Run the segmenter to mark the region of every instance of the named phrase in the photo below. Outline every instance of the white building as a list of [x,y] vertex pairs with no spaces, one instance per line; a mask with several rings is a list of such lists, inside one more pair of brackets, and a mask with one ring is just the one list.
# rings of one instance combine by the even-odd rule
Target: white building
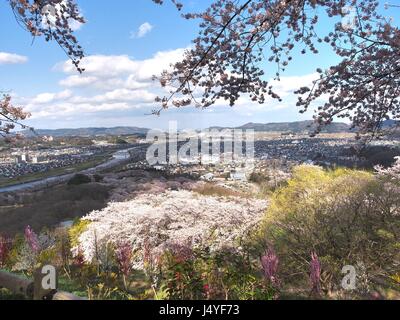
[[235,172],[231,172],[230,176],[231,180],[235,181],[239,181],[246,182],[247,180],[247,176],[245,172],[241,171],[233,171]]
[[29,161],[29,156],[26,154],[20,154],[16,156],[16,163],[25,163]]
[[204,181],[213,181],[214,179],[214,174],[212,173],[207,173],[207,174],[201,177],[200,179]]

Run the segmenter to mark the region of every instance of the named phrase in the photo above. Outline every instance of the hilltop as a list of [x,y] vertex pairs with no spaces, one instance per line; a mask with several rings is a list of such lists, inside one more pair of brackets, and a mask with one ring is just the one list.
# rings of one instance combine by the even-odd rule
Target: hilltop
[[[311,120],[307,121],[288,122],[276,123],[248,123],[244,125],[237,128],[238,129],[248,130],[250,129],[254,130],[258,132],[288,132],[297,133],[312,132],[315,128],[315,123]],[[329,125],[323,128],[322,132],[331,133],[347,132],[350,130],[350,126],[348,124],[336,122]]]
[[[106,136],[135,135],[145,136],[150,129],[148,128],[124,126],[117,127],[105,128],[107,127],[79,128],[73,129],[69,128],[57,129],[39,129],[35,130],[36,134],[43,136],[66,137],[76,136],[77,137]],[[228,129],[232,129],[253,130],[257,132],[288,132],[296,134],[301,133],[310,133],[314,131],[315,127],[315,123],[311,120],[305,121],[288,122],[272,123],[255,123],[251,122],[238,127],[233,127],[213,126],[208,129],[215,129],[219,130]],[[352,131],[347,123],[335,122],[321,129],[323,133],[340,133]],[[398,122],[389,120],[382,125],[385,128],[393,127]],[[30,136],[34,134],[28,130],[23,132],[24,134]]]
[[[146,135],[150,129],[137,127],[124,127],[117,127],[107,128],[103,127],[68,129],[69,128],[57,129],[39,129],[35,130],[35,133],[41,136],[49,136],[60,137],[77,136],[81,137],[96,136],[106,136],[110,135],[114,136],[125,135]],[[29,135],[34,134],[30,131],[25,131],[24,134]]]

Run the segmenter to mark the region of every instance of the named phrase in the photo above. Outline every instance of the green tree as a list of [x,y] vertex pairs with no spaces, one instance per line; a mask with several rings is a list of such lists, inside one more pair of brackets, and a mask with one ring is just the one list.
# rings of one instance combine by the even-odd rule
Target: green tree
[[370,276],[371,284],[377,277],[384,276],[386,280],[398,272],[400,240],[400,223],[398,216],[400,209],[400,189],[393,186],[394,181],[383,177],[377,177],[370,173],[362,171],[339,169],[332,171],[326,171],[316,166],[301,166],[294,169],[293,176],[287,185],[274,193],[261,231],[262,242],[269,242],[273,244],[281,260],[282,272],[287,282],[294,283],[308,279],[309,265],[311,252],[316,252],[322,263],[322,279],[326,292],[340,289],[342,276],[341,271],[344,266],[363,264]]

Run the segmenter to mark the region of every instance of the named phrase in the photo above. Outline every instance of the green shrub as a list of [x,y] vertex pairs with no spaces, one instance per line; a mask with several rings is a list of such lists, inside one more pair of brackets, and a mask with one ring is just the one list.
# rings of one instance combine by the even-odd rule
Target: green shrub
[[86,231],[91,221],[78,219],[74,224],[69,230],[69,235],[71,247],[75,247],[79,245],[79,238],[82,233]]
[[35,230],[42,230],[43,227],[51,228],[56,226],[61,222],[79,218],[94,210],[98,210],[106,207],[109,194],[109,187],[94,183],[79,185],[72,185],[68,186],[64,185],[56,186],[50,189],[33,193],[27,196],[23,196],[22,205],[2,208],[0,212],[1,216],[0,234],[9,236],[13,236],[18,233],[23,232],[25,227],[29,225]]
[[319,255],[322,265],[324,289],[329,290],[338,290],[342,279],[341,269],[347,265],[363,264],[372,280],[375,275],[384,275],[388,277],[398,270],[400,235],[400,220],[398,215],[400,207],[400,194],[399,189],[392,188],[390,193],[386,189],[387,182],[367,172],[341,169],[327,171],[315,166],[299,166],[294,169],[293,176],[286,187],[281,188],[273,194],[261,231],[261,236],[259,240],[260,250],[263,244],[272,243],[280,259],[281,272],[287,283],[298,283],[303,280],[308,281],[309,264],[311,251]]
[[102,182],[104,179],[105,178],[101,175],[96,174],[92,177],[94,177],[95,182]]
[[125,145],[123,144],[127,144],[129,143],[125,140],[121,138],[117,138],[115,141],[116,144],[120,144]]
[[276,292],[265,280],[262,275],[260,263],[258,259],[250,259],[246,252],[235,252],[231,250],[223,250],[211,253],[207,248],[197,248],[190,254],[183,255],[169,251],[166,252],[162,259],[161,275],[156,278],[161,279],[161,284],[160,289],[165,288],[168,299],[177,300],[175,299],[194,300],[202,299],[221,300],[271,300],[276,296]]
[[249,181],[252,182],[259,184],[264,183],[269,181],[271,179],[268,176],[261,172],[252,172],[250,176]]
[[87,184],[91,182],[91,178],[86,175],[82,174],[77,174],[68,181],[68,185],[76,185]]

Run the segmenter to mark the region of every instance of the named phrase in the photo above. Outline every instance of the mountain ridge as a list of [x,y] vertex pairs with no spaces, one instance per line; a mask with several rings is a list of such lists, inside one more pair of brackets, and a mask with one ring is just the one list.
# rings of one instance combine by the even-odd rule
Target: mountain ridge
[[[68,137],[69,136],[85,137],[92,136],[123,135],[145,135],[152,129],[133,126],[118,126],[114,127],[94,127],[72,128],[48,129],[39,129],[35,130],[35,133],[40,136]],[[260,123],[250,122],[238,127],[213,126],[208,128],[221,130],[226,129],[232,129],[253,130],[257,132],[277,132],[300,133],[310,133],[315,130],[316,126],[313,120],[304,120],[306,121],[283,122]],[[350,132],[351,128],[349,124],[338,122],[333,122],[333,123],[323,128],[321,132],[324,133],[337,133]],[[383,125],[384,128],[390,127],[399,122],[392,120],[387,120]],[[35,134],[29,130],[27,130],[22,133],[29,136]]]
[[[262,123],[258,123],[250,122],[238,127],[232,128],[228,128],[231,129],[253,130],[257,132],[286,132],[297,133],[312,132],[315,130],[316,126],[313,120],[307,120],[305,121],[284,122]],[[335,122],[327,126],[322,129],[322,132],[332,133],[349,132],[350,130],[350,125],[343,123],[339,122]],[[211,127],[211,129],[224,129],[224,127]]]
[[[150,129],[146,128],[137,127],[121,126],[115,127],[97,127],[75,128],[46,129],[38,129],[33,131],[40,136],[48,136],[61,137],[78,136],[82,137],[93,136],[121,135],[146,135]],[[28,135],[32,135],[34,134],[31,130],[23,132],[23,134]]]

